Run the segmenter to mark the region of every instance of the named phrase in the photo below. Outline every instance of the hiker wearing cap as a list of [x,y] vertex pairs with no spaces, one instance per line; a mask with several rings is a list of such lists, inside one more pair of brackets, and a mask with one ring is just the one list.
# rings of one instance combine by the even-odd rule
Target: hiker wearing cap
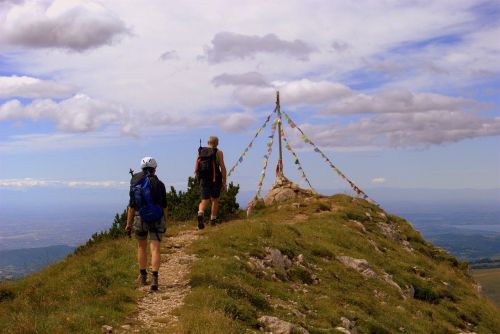
[[138,260],[140,272],[139,281],[141,285],[147,285],[147,242],[148,236],[150,241],[152,275],[151,284],[151,290],[158,290],[158,273],[160,265],[160,243],[166,230],[167,205],[165,184],[155,175],[157,164],[156,160],[151,157],[146,157],[141,160],[141,172],[132,175],[126,230],[130,233],[132,230],[132,221],[138,245]]
[[221,192],[226,190],[226,170],[222,151],[218,149],[219,139],[215,135],[208,138],[208,147],[201,147],[201,142],[198,152],[198,157],[195,166],[195,174],[200,183],[201,195],[201,201],[198,210],[198,228],[202,230],[205,226],[204,221],[204,211],[211,200],[211,206],[210,225],[215,226],[218,222],[217,218],[219,199]]

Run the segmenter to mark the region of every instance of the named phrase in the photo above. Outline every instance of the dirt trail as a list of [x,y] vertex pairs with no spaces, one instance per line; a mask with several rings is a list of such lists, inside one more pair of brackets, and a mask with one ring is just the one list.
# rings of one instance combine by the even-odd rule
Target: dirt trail
[[122,328],[118,329],[120,333],[145,331],[160,332],[162,328],[170,327],[178,321],[178,317],[171,312],[183,304],[184,298],[190,291],[189,281],[187,277],[191,269],[191,265],[197,256],[187,254],[185,249],[200,237],[195,230],[183,231],[174,237],[164,238],[162,245],[161,263],[159,273],[159,290],[155,292],[151,292],[148,286],[139,288],[147,293],[138,303],[138,311],[128,323],[133,324],[129,329],[129,325],[125,325],[126,329]]

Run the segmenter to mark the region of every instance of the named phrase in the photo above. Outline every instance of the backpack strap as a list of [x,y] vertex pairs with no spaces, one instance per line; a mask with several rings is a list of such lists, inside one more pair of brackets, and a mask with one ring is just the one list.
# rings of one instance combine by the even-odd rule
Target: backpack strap
[[216,174],[217,157],[217,148],[211,148],[213,149],[213,153],[214,157],[212,160],[213,170],[213,183],[217,182],[216,181],[217,172]]

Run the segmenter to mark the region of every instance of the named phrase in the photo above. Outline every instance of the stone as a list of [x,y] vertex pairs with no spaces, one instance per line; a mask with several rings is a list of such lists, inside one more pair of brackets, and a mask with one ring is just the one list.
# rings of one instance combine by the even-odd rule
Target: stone
[[407,298],[414,298],[415,292],[415,290],[413,286],[411,285],[407,286],[403,289],[403,295]]
[[262,316],[256,320],[263,326],[264,330],[272,332],[274,334],[310,334],[307,330],[302,327],[280,319],[276,317],[270,316]]
[[346,329],[349,330],[353,329],[355,325],[355,322],[352,321],[345,317],[341,317],[342,326]]
[[131,326],[127,324],[126,325],[122,325],[121,328],[124,330],[130,330],[131,328]]
[[353,334],[358,334],[358,330],[355,327],[355,321],[352,321],[345,317],[341,317],[341,321],[342,325],[335,328],[338,331],[342,333]]
[[101,329],[101,333],[106,333],[104,334],[113,333],[113,327],[108,325],[103,325]]
[[367,233],[367,231],[363,224],[360,222],[356,220],[349,220],[349,222],[353,224],[355,227],[357,229],[364,233]]
[[286,272],[287,269],[291,267],[292,263],[288,256],[282,254],[279,250],[275,248],[271,248],[267,247],[266,250],[267,255],[266,256],[263,262],[277,271],[282,272]]
[[281,175],[276,178],[276,179],[267,195],[265,196],[264,201],[265,205],[271,205],[275,203],[280,203],[285,202],[292,199],[304,199],[312,197],[314,195],[312,191],[300,188],[299,186],[288,179],[285,176]]
[[357,271],[366,277],[372,277],[376,276],[376,274],[365,259],[356,259],[351,257],[345,256],[338,256],[337,258],[340,262],[346,266],[351,268]]

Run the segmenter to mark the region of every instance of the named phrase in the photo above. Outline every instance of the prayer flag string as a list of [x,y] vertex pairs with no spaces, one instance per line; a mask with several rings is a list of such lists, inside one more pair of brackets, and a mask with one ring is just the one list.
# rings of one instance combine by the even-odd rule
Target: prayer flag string
[[296,128],[301,134],[301,138],[305,143],[309,144],[314,147],[314,151],[322,156],[325,161],[330,165],[331,169],[335,172],[350,185],[351,189],[359,196],[367,200],[372,203],[377,203],[371,199],[368,195],[352,182],[345,174],[341,172],[325,154],[315,145],[313,141],[311,141],[299,127],[291,119],[286,112],[281,111],[291,128]]
[[276,112],[276,108],[275,108],[272,113],[269,114],[266,119],[263,125],[259,128],[249,144],[245,149],[242,154],[233,166],[232,166],[227,175],[228,179],[234,171],[237,166],[241,163],[248,152],[252,147],[255,140],[267,125],[273,113]]
[[268,164],[270,156],[271,156],[274,139],[275,134],[278,122],[279,122],[279,117],[277,117],[274,121],[272,125],[270,138],[267,145],[267,151],[263,158],[263,167],[259,181],[257,191],[253,199],[249,205],[250,209],[260,196],[262,188],[266,173],[266,171]]
[[297,155],[296,154],[289,143],[285,135],[285,133],[283,127],[280,128],[282,128],[281,135],[287,149],[291,154],[293,156],[294,164],[296,164],[298,169],[301,174],[301,177],[306,181],[310,188],[314,193],[316,193],[315,189],[312,186],[306,175],[304,170]]

